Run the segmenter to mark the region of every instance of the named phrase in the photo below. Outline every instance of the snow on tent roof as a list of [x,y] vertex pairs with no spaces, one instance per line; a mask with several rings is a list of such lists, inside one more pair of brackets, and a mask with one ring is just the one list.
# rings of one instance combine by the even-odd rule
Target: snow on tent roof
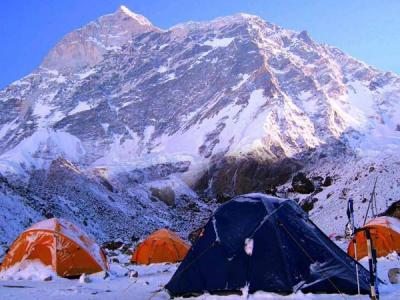
[[58,232],[63,235],[70,239],[75,243],[91,254],[98,264],[105,269],[108,267],[104,264],[104,261],[101,256],[101,250],[98,244],[94,242],[89,238],[85,232],[72,223],[64,219],[58,218],[51,218],[39,222],[33,225],[25,231],[42,230],[46,230]]
[[[392,252],[400,252],[400,221],[392,217],[382,216],[373,219],[364,226],[358,229],[348,245],[347,252],[350,256],[355,257],[357,252],[357,259],[360,260],[368,255],[367,241],[364,230],[370,229],[372,243],[376,251],[377,257],[382,257],[387,255]],[[355,242],[356,241],[357,251],[355,254]]]
[[378,217],[368,222],[365,226],[382,226],[389,227],[394,230],[400,233],[400,220],[396,218],[392,217],[384,216],[380,216],[382,217]]

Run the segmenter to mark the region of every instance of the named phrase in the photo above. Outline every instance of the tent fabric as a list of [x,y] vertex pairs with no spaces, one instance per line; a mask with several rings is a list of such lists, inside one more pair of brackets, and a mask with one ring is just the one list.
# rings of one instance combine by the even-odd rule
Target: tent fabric
[[317,293],[340,293],[357,294],[356,265],[358,264],[361,294],[369,294],[368,271],[360,265],[337,246],[310,221],[306,213],[293,201],[260,194],[249,194],[236,197],[220,206],[203,229],[203,233],[194,244],[166,287],[171,296],[187,296],[205,293],[237,293],[247,286],[249,293],[263,291],[287,294],[299,291]]
[[51,265],[53,269],[59,276],[66,277],[75,277],[85,273],[93,273],[108,270],[108,264],[105,256],[100,247],[93,241],[81,230],[73,224],[65,220],[53,218],[39,222],[26,230],[14,241],[5,257],[1,266],[1,270],[5,270],[18,263],[30,260],[39,260],[45,265]]
[[142,242],[138,246],[134,252],[131,259],[131,263],[142,264],[147,264],[169,262],[173,263],[174,262],[182,261],[186,255],[190,247],[189,245],[174,233],[166,229],[160,229],[149,236]]
[[353,238],[349,243],[347,252],[351,256],[355,258],[354,244],[354,240],[356,240],[357,248],[357,260],[361,259],[364,257],[368,256],[367,243],[364,233],[365,229],[369,229],[371,236],[372,243],[375,249],[376,249],[377,257],[385,256],[392,252],[400,253],[400,220],[392,217],[382,216],[383,217],[378,217],[368,222],[365,226],[358,230]]

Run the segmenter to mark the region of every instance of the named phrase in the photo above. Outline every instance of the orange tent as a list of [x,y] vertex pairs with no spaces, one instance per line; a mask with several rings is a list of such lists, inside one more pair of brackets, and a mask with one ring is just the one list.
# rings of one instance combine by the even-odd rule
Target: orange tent
[[140,243],[134,252],[131,259],[131,263],[144,264],[158,263],[169,262],[175,262],[182,261],[186,255],[190,247],[189,245],[174,233],[166,229],[160,229],[147,237],[147,239]]
[[38,260],[45,265],[51,265],[53,269],[59,276],[66,277],[75,277],[85,273],[93,273],[109,269],[106,258],[99,246],[94,242],[81,230],[71,223],[65,220],[53,218],[39,222],[26,230],[14,241],[5,257],[1,266],[2,271],[25,261],[32,260]]
[[[396,218],[383,216],[374,219],[367,223],[362,229],[368,228],[370,231],[372,243],[377,253],[377,257],[385,256],[394,251],[400,253],[400,221]],[[348,248],[347,253],[355,259],[354,250],[354,238],[356,239],[357,245],[357,258],[358,260],[364,257],[368,256],[366,238],[363,230],[359,230],[355,235],[352,241],[350,241]]]

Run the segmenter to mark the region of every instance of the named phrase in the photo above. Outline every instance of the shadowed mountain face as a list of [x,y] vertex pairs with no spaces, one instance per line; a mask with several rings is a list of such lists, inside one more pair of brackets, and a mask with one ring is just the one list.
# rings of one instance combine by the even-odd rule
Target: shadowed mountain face
[[[339,156],[356,157],[362,148],[380,152],[381,144],[397,147],[400,136],[400,77],[392,73],[383,73],[346,55],[337,48],[318,44],[304,31],[300,33],[278,27],[255,16],[240,14],[200,23],[193,22],[178,25],[168,30],[161,30],[153,26],[148,20],[122,7],[114,13],[103,17],[65,36],[50,52],[38,69],[0,92],[0,172],[18,180],[36,177],[42,170],[45,177],[54,159],[61,157],[86,172],[101,168],[110,180],[117,178],[142,178],[135,183],[144,190],[138,197],[145,207],[152,196],[149,188],[152,182],[177,190],[188,189],[187,184],[212,197],[223,199],[238,193],[260,191],[283,184],[300,168],[321,158],[333,160]],[[164,163],[172,167],[158,178],[146,176],[151,169],[165,170]],[[46,190],[44,176],[36,184]],[[169,216],[164,217],[156,224],[168,223]],[[103,203],[107,200],[94,197]],[[196,199],[195,193],[188,198]],[[60,215],[69,209],[63,208]]]

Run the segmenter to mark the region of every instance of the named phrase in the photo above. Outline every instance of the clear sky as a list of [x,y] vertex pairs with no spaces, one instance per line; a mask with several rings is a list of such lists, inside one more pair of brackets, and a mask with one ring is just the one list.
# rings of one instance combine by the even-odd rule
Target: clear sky
[[51,47],[66,34],[76,28],[80,27],[102,15],[115,11],[119,5],[124,5],[133,11],[145,16],[157,26],[165,29],[178,23],[190,20],[208,20],[221,16],[242,12],[258,15],[268,21],[284,27],[300,31],[306,29],[315,40],[336,46],[353,56],[385,71],[394,71],[400,74],[400,0],[122,0],[0,0],[0,89],[29,73],[38,66]]

